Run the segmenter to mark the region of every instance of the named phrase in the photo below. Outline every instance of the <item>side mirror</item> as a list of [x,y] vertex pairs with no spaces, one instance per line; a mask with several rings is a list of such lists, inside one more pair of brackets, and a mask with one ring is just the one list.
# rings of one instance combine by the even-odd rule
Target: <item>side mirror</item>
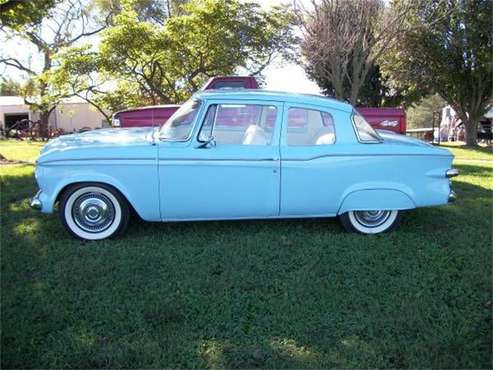
[[200,148],[211,148],[216,146],[216,143],[213,135],[206,137],[205,139],[201,141],[199,146],[197,147]]

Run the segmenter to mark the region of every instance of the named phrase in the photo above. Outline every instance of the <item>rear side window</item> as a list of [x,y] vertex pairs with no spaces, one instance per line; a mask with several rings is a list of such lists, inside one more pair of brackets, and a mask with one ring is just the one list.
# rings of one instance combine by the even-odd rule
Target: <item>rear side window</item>
[[289,108],[287,122],[287,144],[290,146],[304,146],[327,145],[335,143],[335,129],[332,115],[329,113],[316,110],[300,108]]
[[382,141],[381,137],[378,134],[369,123],[365,120],[363,116],[356,112],[353,112],[353,122],[355,131],[359,142],[366,143],[378,143]]

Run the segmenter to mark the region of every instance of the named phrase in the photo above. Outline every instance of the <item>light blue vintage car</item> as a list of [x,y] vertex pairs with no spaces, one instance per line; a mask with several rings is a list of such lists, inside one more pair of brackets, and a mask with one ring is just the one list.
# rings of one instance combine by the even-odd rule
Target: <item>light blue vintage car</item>
[[449,178],[459,173],[451,168],[453,156],[448,150],[437,148],[415,139],[390,133],[376,132],[351,105],[323,97],[254,90],[237,91],[209,91],[196,94],[159,128],[107,129],[60,137],[49,142],[43,149],[37,163],[35,175],[40,189],[30,204],[46,213],[52,213],[57,203],[60,218],[71,234],[80,239],[97,240],[113,236],[126,230],[131,208],[143,219],[149,221],[165,221],[324,217],[339,216],[345,229],[367,234],[375,234],[396,228],[403,210],[445,204],[455,199],[455,193],[451,190]]

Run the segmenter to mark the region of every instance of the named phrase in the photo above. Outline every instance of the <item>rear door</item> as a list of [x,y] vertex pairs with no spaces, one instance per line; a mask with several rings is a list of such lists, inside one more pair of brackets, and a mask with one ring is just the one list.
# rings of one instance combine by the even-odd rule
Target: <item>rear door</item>
[[337,121],[347,120],[347,114],[337,110],[316,106],[286,103],[284,109],[284,119],[280,145],[282,162],[281,169],[281,190],[280,215],[285,217],[308,216],[331,216],[337,214],[341,193],[341,176],[344,176],[346,164],[350,157],[340,157],[337,142],[339,138],[336,125]]

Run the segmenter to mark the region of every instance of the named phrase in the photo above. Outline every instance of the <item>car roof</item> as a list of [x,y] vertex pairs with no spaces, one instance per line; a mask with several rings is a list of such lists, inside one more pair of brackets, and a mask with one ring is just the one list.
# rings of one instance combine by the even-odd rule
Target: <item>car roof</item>
[[259,89],[220,89],[216,90],[212,89],[195,93],[193,97],[198,99],[202,98],[207,99],[229,99],[248,100],[248,99],[277,101],[294,103],[307,104],[322,106],[327,106],[336,109],[349,112],[353,110],[352,105],[341,101],[320,95],[295,93],[274,91]]

